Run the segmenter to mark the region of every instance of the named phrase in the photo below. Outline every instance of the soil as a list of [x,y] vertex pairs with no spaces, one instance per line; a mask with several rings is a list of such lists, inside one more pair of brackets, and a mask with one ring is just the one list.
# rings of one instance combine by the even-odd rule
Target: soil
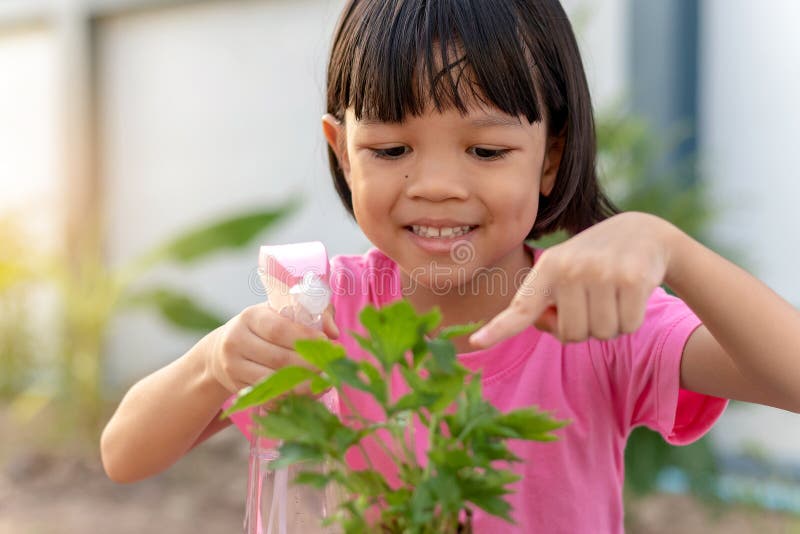
[[[130,485],[115,484],[106,477],[95,453],[68,451],[64,446],[57,452],[47,447],[22,447],[23,433],[9,431],[8,420],[0,417],[0,436],[4,437],[0,452],[0,534],[83,534],[88,532],[124,534],[157,533],[182,534],[228,534],[241,532],[246,485],[247,443],[234,429],[225,430],[190,453],[166,472],[151,479]],[[653,495],[628,503],[626,513],[626,532],[635,534],[712,533],[736,534],[800,532],[800,518],[784,514],[739,506],[716,508],[684,495]]]
[[225,431],[201,445],[165,472],[148,480],[128,485],[117,484],[107,478],[97,457],[88,457],[84,454],[63,454],[27,451],[12,455],[0,471],[0,534],[83,534],[88,532],[125,534],[144,533],[195,534],[241,533],[247,477],[247,442],[232,431]]

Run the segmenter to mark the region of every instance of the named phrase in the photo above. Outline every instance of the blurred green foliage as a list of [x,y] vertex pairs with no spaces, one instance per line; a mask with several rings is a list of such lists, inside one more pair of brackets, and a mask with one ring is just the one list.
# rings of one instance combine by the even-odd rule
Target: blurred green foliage
[[[105,403],[102,380],[105,361],[104,354],[105,335],[110,321],[120,310],[134,308],[151,310],[175,328],[203,334],[223,324],[224,319],[214,312],[206,309],[191,296],[173,288],[160,286],[140,287],[142,277],[154,268],[163,264],[194,265],[216,254],[248,247],[266,231],[297,209],[297,199],[284,204],[226,218],[190,230],[165,242],[118,269],[110,269],[101,257],[70,257],[66,254],[35,250],[24,244],[31,242],[19,217],[0,220],[0,370],[0,400],[10,403],[14,412],[23,418],[30,418],[47,405],[57,411],[56,424],[65,434],[94,441],[100,429]],[[34,330],[38,327],[28,310],[33,294],[45,288],[51,290],[57,303],[56,331],[40,337]],[[37,354],[37,337],[53,338],[55,347],[48,356]]]
[[9,398],[22,391],[31,380],[32,370],[31,364],[34,358],[34,337],[31,327],[29,303],[24,296],[26,292],[21,286],[22,281],[29,279],[31,275],[28,263],[32,254],[15,218],[8,215],[0,218],[0,399]]

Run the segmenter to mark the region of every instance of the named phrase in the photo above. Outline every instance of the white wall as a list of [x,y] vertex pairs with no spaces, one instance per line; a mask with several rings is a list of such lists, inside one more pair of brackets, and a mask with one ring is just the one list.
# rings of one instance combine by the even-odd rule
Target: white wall
[[[800,35],[795,27],[800,20],[800,3],[795,0],[771,0],[767,3],[748,0],[708,0],[702,3],[701,36],[700,149],[704,157],[704,172],[724,210],[716,229],[718,236],[747,252],[747,265],[754,274],[796,306],[800,306],[800,284],[796,269],[800,261],[800,210],[796,207],[800,193],[800,104]],[[730,408],[713,432],[714,442],[721,451],[733,452],[755,447],[782,461],[800,461],[800,421],[796,414],[756,405],[739,405]],[[741,294],[741,306],[748,306],[748,295]]]
[[[272,0],[216,2],[150,11],[101,21],[98,38],[103,175],[106,189],[110,264],[120,265],[182,229],[254,206],[275,204],[298,192],[305,198],[303,211],[267,237],[271,243],[282,243],[319,239],[328,245],[330,254],[363,252],[369,245],[357,227],[349,221],[332,187],[320,124],[324,106],[324,68],[330,37],[342,2],[319,0]],[[178,334],[149,313],[128,313],[116,320],[110,341],[111,375],[124,383],[179,356],[196,341],[196,336]],[[215,258],[187,272],[164,268],[150,278],[183,288],[208,306],[230,316],[262,298],[251,289],[251,275],[256,266],[257,246],[243,254]]]
[[60,177],[57,172],[57,137],[55,45],[53,35],[46,29],[0,34],[0,214],[12,211],[25,219],[37,238],[52,244],[57,217],[55,197],[60,184]]
[[575,31],[591,92],[594,108],[600,111],[616,102],[626,94],[630,77],[628,61],[629,31],[629,14],[628,0],[562,0],[562,4],[569,17]]
[[[796,275],[800,257],[800,212],[797,208],[797,200],[800,196],[800,151],[797,147],[800,134],[800,37],[795,27],[800,20],[800,3],[795,0],[771,0],[767,3],[748,0],[710,0],[703,3],[701,39],[700,148],[705,159],[704,172],[724,210],[717,229],[719,237],[733,243],[748,253],[748,267],[773,289],[796,305],[800,306],[800,283]],[[748,295],[741,295],[744,305]]]

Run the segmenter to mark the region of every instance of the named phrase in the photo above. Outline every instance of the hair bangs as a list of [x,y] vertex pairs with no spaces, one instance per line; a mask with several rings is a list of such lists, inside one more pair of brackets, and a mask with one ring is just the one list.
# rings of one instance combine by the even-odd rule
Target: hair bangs
[[358,120],[364,117],[387,122],[402,122],[408,114],[419,116],[431,105],[438,111],[455,108],[465,115],[471,107],[494,107],[512,116],[524,115],[530,123],[542,120],[534,76],[535,67],[518,27],[518,18],[511,4],[479,0],[399,0],[394,2],[354,2],[351,8],[360,12],[346,18],[337,38],[344,40],[339,48],[346,56],[330,63],[337,67],[329,72],[329,103],[335,103],[335,115],[342,120],[346,108],[352,107]]

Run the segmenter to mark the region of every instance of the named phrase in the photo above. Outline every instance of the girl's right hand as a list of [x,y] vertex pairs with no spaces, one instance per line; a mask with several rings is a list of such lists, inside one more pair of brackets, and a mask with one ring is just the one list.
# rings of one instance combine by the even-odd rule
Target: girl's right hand
[[[295,341],[303,339],[338,339],[339,333],[333,319],[333,307],[328,307],[323,316],[323,332],[301,324],[280,315],[265,302],[248,307],[225,324],[212,332],[213,339],[206,363],[207,372],[218,382],[231,393],[235,393],[241,389],[259,382],[280,368],[291,365],[297,365],[316,370],[313,366],[304,360],[294,349]],[[307,382],[298,388],[295,392],[309,394],[310,390]]]

